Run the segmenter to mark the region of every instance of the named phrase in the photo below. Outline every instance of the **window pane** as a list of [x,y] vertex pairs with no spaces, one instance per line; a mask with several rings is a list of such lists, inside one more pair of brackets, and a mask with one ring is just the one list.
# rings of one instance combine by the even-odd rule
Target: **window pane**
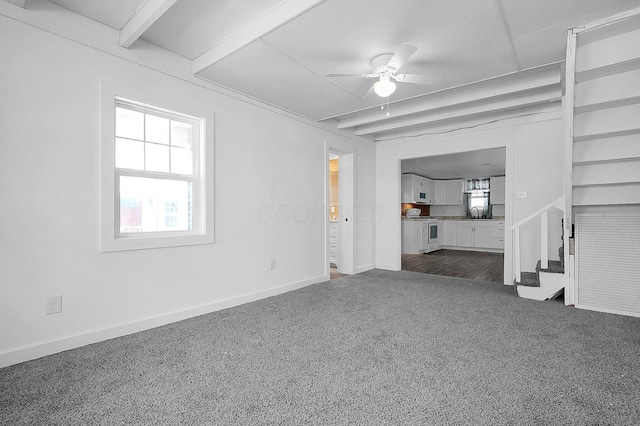
[[154,232],[175,230],[182,231],[192,230],[192,182],[171,180],[120,176],[120,233]]
[[189,175],[193,174],[193,166],[192,151],[189,149],[181,148],[177,148],[171,147],[171,173],[185,174]]
[[169,144],[169,119],[164,118],[147,114],[145,114],[146,126],[146,131],[145,138],[147,141],[165,144]]
[[145,170],[149,171],[164,172],[169,172],[169,147],[155,144],[148,143],[146,144],[145,161]]
[[142,140],[144,139],[144,114],[142,113],[130,110],[124,108],[116,107],[116,136],[121,137]]
[[127,139],[122,139],[116,138],[115,155],[115,166],[118,168],[123,168],[140,170],[144,170],[144,143]]
[[191,139],[192,125],[190,124],[171,120],[171,145],[176,146],[191,148]]

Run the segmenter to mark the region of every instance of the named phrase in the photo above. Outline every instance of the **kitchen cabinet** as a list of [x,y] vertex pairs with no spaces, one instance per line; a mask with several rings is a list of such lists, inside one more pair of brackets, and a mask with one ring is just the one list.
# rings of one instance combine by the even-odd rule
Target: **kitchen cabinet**
[[500,221],[498,222],[493,222],[491,228],[491,248],[496,249],[504,249],[504,243],[505,235],[504,222]]
[[439,205],[462,205],[464,181],[457,179],[455,180],[437,180],[433,181],[432,204]]
[[442,222],[442,244],[445,246],[456,246],[456,222],[454,221],[446,220]]
[[504,249],[504,240],[505,236],[504,227],[504,221],[481,220],[477,221],[469,220],[444,220],[442,223],[442,245],[450,248],[471,249],[483,249],[495,251]]
[[463,190],[464,180],[446,180],[446,205],[463,205]]
[[401,178],[401,203],[413,203],[412,196],[413,198],[412,190],[413,192],[413,186],[412,175],[407,174],[403,174]]
[[487,248],[491,247],[491,227],[479,227],[475,226],[473,234],[473,247],[480,248]]
[[486,248],[491,248],[491,223],[487,222],[463,221],[458,221],[456,227],[456,246],[461,247]]
[[490,178],[490,202],[493,206],[493,204],[505,204],[505,177],[503,176],[501,177],[494,177]]
[[450,180],[433,180],[413,174],[403,174],[401,183],[402,191],[401,203],[415,203],[414,194],[413,192],[416,187],[427,193],[427,197],[426,204],[435,205],[463,205],[463,193],[464,181],[460,179]]
[[434,180],[434,205],[443,205],[447,204],[446,191],[446,181],[442,180]]
[[402,254],[420,254],[426,245],[426,240],[423,244],[423,220],[402,220],[401,223],[402,232],[401,249]]
[[420,176],[412,174],[403,174],[401,180],[402,195],[401,200],[402,203],[416,203],[414,191],[414,188],[419,188],[419,190],[427,193],[427,201],[421,204],[432,204],[433,202],[434,182],[430,179]]
[[460,223],[458,223],[456,229],[456,246],[463,247],[473,247],[473,227],[469,226],[464,226]]
[[433,180],[426,178],[424,178],[425,188],[426,186],[428,196],[427,203],[430,204],[435,204],[435,184]]

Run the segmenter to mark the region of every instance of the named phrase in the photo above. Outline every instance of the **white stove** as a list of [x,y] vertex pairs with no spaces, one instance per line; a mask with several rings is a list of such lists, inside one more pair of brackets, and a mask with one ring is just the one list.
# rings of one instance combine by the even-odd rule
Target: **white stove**
[[430,219],[425,220],[423,224],[423,245],[426,241],[426,246],[423,252],[426,253],[438,250],[440,249],[440,245],[441,223],[438,219]]

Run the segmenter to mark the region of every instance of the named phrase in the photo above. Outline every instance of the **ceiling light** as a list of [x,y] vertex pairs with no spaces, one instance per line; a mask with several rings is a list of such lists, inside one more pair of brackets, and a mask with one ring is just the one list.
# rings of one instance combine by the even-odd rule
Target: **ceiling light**
[[381,76],[379,81],[374,84],[373,88],[375,93],[379,96],[384,98],[389,96],[395,92],[396,88],[396,84],[391,81],[388,75],[386,76]]

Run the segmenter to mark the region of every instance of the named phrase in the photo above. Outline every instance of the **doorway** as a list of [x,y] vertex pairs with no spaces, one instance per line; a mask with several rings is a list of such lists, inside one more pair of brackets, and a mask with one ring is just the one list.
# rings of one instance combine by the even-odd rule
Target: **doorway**
[[328,222],[326,227],[327,231],[327,273],[331,279],[354,273],[354,253],[353,240],[354,228],[353,224],[354,200],[353,184],[354,180],[354,154],[338,150],[329,149],[327,155],[327,170],[328,174],[327,183],[327,202]]
[[[432,274],[505,283],[505,259],[504,252],[506,208],[505,204],[506,158],[506,148],[493,148],[488,149],[401,160],[402,186],[402,240],[401,269]],[[412,188],[405,188],[406,184],[415,185],[420,184],[428,203],[413,205],[405,197],[412,197]],[[424,242],[423,222],[439,229],[438,236],[434,244]],[[411,212],[411,219],[406,212]],[[476,202],[481,199],[482,205]]]

